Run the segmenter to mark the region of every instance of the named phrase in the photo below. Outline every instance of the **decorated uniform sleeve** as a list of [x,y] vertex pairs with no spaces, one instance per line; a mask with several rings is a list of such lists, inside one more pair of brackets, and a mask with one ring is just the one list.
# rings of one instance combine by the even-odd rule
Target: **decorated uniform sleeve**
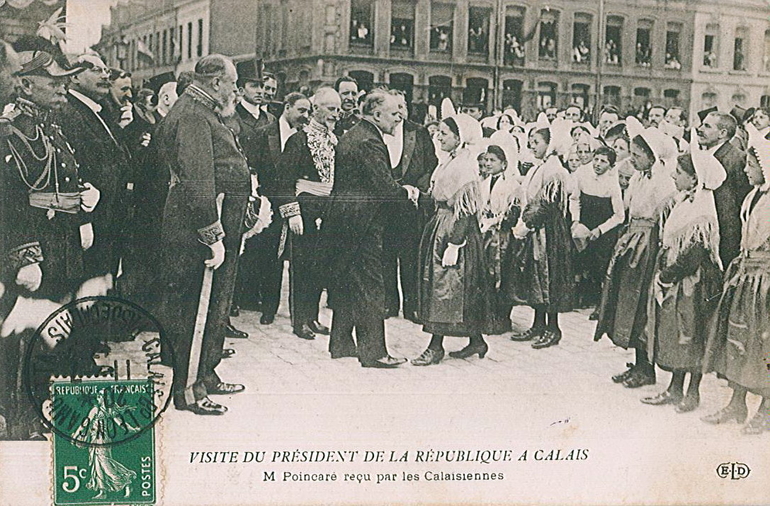
[[206,245],[210,245],[223,239],[225,234],[220,221],[217,206],[211,125],[207,121],[203,121],[198,117],[187,115],[180,119],[178,126],[175,145],[179,179],[187,197],[186,202],[188,208],[190,219],[197,231],[199,240]]

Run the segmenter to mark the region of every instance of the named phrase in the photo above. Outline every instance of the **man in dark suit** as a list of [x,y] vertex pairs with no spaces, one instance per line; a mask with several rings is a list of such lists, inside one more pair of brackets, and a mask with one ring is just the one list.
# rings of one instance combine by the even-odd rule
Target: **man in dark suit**
[[703,120],[697,130],[698,142],[703,149],[712,154],[723,166],[727,174],[726,180],[714,193],[720,231],[720,257],[725,268],[740,252],[741,232],[740,209],[745,197],[751,188],[743,169],[746,163],[746,153],[735,147],[730,141],[736,133],[737,122],[731,115],[717,112],[710,112]]
[[[238,132],[238,139],[246,154],[251,172],[255,174],[255,164],[258,157],[257,137],[259,129],[275,123],[276,119],[273,115],[263,110],[264,93],[261,71],[261,62],[254,60],[248,60],[237,64],[238,76],[238,86],[242,99],[236,107],[236,114],[230,121],[238,124],[234,127]],[[256,285],[258,276],[257,269],[257,257],[256,238],[252,237],[245,242],[243,256],[239,269],[234,311],[236,315],[238,306],[250,309],[257,309],[259,304],[258,292],[250,288]],[[238,335],[239,331],[231,327],[230,332],[233,337],[245,337],[245,335]]]
[[341,102],[341,112],[340,117],[335,126],[334,132],[339,138],[361,120],[358,108],[359,89],[357,81],[353,78],[349,76],[341,76],[335,83],[335,89],[340,96]]
[[[397,316],[401,307],[401,298],[398,287],[399,277],[403,296],[403,313],[405,318],[417,323],[417,258],[424,220],[423,212],[408,203],[396,202],[389,207],[383,245],[387,316]],[[384,140],[388,149],[392,176],[398,184],[414,186],[427,193],[432,173],[438,162],[430,135],[425,128],[407,119],[407,106],[404,93],[392,92],[397,99],[402,120],[396,127],[393,135],[384,134]]]
[[273,219],[269,227],[253,238],[256,255],[256,286],[250,288],[258,291],[260,295],[262,316],[259,322],[264,325],[272,324],[280,303],[283,268],[283,262],[279,255],[280,240],[285,221],[281,218],[276,199],[276,186],[277,182],[276,165],[289,138],[309,122],[311,105],[306,96],[300,93],[291,93],[286,96],[284,109],[277,122],[264,126],[257,131],[254,153],[255,158],[250,160],[250,166],[257,170],[260,188],[260,194],[269,198],[273,209]]
[[313,98],[313,112],[308,125],[288,139],[276,169],[276,196],[281,217],[287,221],[290,234],[290,307],[293,331],[299,338],[313,340],[316,334],[329,334],[329,329],[318,321],[319,303],[323,287],[318,270],[318,235],[322,219],[335,179],[335,149],[337,139],[333,132],[340,110],[340,97],[333,88],[324,87],[318,89]]
[[121,255],[122,239],[125,235],[124,219],[128,214],[129,193],[134,189],[128,155],[114,128],[103,115],[101,102],[110,91],[109,70],[101,59],[94,55],[83,55],[78,58],[78,65],[85,67],[84,71],[72,76],[68,97],[68,103],[63,106],[58,117],[64,134],[74,149],[83,179],[89,181],[101,191],[101,202],[90,216],[92,222],[93,246],[84,253],[84,265],[87,277],[102,277],[109,286],[117,274]]
[[[363,367],[392,368],[404,363],[405,359],[391,357],[386,348],[384,321],[385,311],[385,295],[382,266],[383,238],[387,209],[389,205],[416,203],[420,191],[412,186],[401,186],[392,178],[388,150],[383,140],[383,133],[392,135],[396,126],[401,120],[397,97],[385,91],[374,91],[367,96],[362,109],[363,119],[343,137],[337,150],[338,172],[329,209],[323,227],[322,249],[329,258],[326,263],[330,305],[334,312],[329,348],[332,358],[357,356]],[[352,339],[355,328],[357,343]]]
[[[248,166],[234,134],[222,120],[235,112],[237,70],[229,58],[215,54],[204,57],[196,64],[194,81],[160,124],[155,134],[161,163],[169,170],[171,181],[163,216],[161,241],[163,286],[160,309],[163,324],[173,343],[175,355],[173,393],[175,407],[203,415],[220,415],[227,411],[225,407],[209,399],[209,395],[238,393],[246,388],[242,385],[222,382],[215,369],[222,358],[226,327],[234,288],[246,206],[251,190]],[[200,300],[209,300],[208,312],[198,315]],[[210,289],[210,298],[201,290]]]

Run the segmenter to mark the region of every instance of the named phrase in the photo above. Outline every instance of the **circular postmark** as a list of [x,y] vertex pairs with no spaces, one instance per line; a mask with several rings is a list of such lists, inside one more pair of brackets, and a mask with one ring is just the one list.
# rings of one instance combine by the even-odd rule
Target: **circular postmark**
[[29,397],[47,427],[58,435],[78,445],[102,447],[126,442],[137,438],[157,422],[160,416],[170,406],[173,377],[174,350],[161,325],[153,315],[135,303],[115,297],[93,296],[74,300],[55,311],[37,329],[26,348],[22,370],[24,383]]

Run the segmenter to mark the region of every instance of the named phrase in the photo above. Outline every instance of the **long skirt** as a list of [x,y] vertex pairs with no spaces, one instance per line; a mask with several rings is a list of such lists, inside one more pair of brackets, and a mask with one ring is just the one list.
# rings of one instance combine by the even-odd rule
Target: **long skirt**
[[419,315],[423,323],[424,332],[438,335],[463,337],[483,333],[487,326],[489,307],[485,281],[483,244],[477,221],[473,216],[464,218],[467,222],[464,247],[460,248],[457,264],[452,267],[442,267],[443,255],[456,222],[453,210],[445,206],[438,206],[436,212],[424,229],[420,245],[420,253],[418,261],[418,295]]
[[704,362],[704,372],[716,372],[733,382],[759,395],[770,397],[770,312],[770,254],[762,252],[761,256],[737,257],[730,265],[725,276],[725,284],[708,340]]
[[568,312],[574,308],[575,290],[573,263],[574,247],[569,228],[568,219],[555,207],[549,214],[543,227],[530,233],[525,240],[513,240],[509,261],[510,276],[505,282],[505,291],[511,303],[543,308],[548,312]]
[[653,363],[667,371],[684,371],[697,373],[701,371],[705,345],[708,332],[708,323],[713,317],[716,300],[713,296],[718,293],[721,280],[721,274],[717,266],[709,261],[700,267],[694,275],[685,278],[656,297],[656,286],[651,287],[651,293],[649,297],[648,326],[646,333],[648,337],[648,355]]
[[658,246],[658,228],[653,220],[634,219],[616,244],[607,272],[602,291],[602,297],[599,309],[599,319],[595,334],[595,340],[599,340],[606,333],[615,345],[626,349],[630,347],[644,349],[646,345],[645,328],[647,320],[647,306],[649,290],[655,268],[655,263]]

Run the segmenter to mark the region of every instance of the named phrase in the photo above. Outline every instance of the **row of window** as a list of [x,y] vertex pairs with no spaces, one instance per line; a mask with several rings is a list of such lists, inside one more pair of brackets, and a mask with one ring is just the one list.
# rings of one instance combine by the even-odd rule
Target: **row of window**
[[175,64],[184,59],[198,58],[203,56],[204,26],[203,18],[199,18],[195,23],[191,21],[184,25],[150,33],[128,41],[129,47],[126,61],[120,63],[126,70],[133,71],[139,69]]
[[[572,84],[568,90],[560,91],[558,84],[551,82],[540,82],[536,88],[538,110],[557,104],[557,97],[566,96],[569,103],[577,104],[584,108],[588,108],[591,95],[591,86],[587,84]],[[632,97],[624,97],[622,88],[614,85],[603,86],[602,102],[620,107],[625,99],[630,99],[631,105],[640,106],[648,102],[659,102],[660,98],[654,97],[651,88],[637,87],[632,90]],[[467,103],[479,103],[486,104],[490,88],[490,80],[483,78],[467,78],[462,93],[462,102]],[[430,76],[428,80],[427,97],[429,104],[438,106],[442,100],[452,94],[452,78],[448,76]],[[514,79],[507,79],[502,82],[502,103],[520,109],[523,90],[523,81]],[[410,74],[393,72],[390,76],[389,86],[406,92],[410,100],[414,85],[414,77]],[[367,71],[349,71],[350,76],[356,79],[362,89],[370,90],[375,84],[374,74]],[[663,93],[662,101],[668,107],[680,104],[680,89],[665,89]]]
[[[526,8],[509,5],[506,9],[503,36],[504,65],[523,66],[525,62],[525,46],[538,32],[537,53],[539,60],[556,60],[558,56],[560,15],[558,11],[543,8],[539,23],[525,30]],[[433,2],[431,6],[429,38],[430,51],[440,53],[453,50],[455,4]],[[390,44],[393,49],[412,49],[414,44],[415,3],[410,0],[393,0],[391,10],[391,27]],[[469,54],[488,56],[490,47],[490,24],[492,17],[492,8],[472,6],[468,9],[467,50]],[[373,47],[375,7],[375,0],[351,0],[350,42],[354,45]],[[589,64],[594,57],[596,43],[592,40],[593,15],[585,13],[576,13],[573,20],[571,61]],[[608,16],[606,20],[605,39],[602,45],[603,53],[599,58],[608,65],[623,65],[624,19],[618,16]],[[636,24],[634,63],[645,68],[653,64],[653,20],[641,19]],[[678,70],[682,67],[681,43],[682,23],[667,22],[665,44],[658,49],[664,51],[663,64],[665,68]],[[718,68],[718,25],[709,25],[705,34],[703,65],[712,68]],[[732,69],[746,70],[748,40],[748,30],[741,26],[735,32]],[[765,34],[765,70],[770,71],[770,29]]]

